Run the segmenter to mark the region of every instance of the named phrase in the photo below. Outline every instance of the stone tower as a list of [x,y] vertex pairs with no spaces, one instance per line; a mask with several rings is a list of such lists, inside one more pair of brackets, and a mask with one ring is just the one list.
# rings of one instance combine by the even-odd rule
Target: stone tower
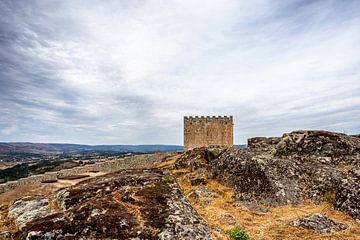
[[191,117],[193,116],[188,117],[184,116],[184,151],[195,148],[210,145],[233,146],[233,117],[231,116],[205,117],[204,116],[198,117],[199,116]]

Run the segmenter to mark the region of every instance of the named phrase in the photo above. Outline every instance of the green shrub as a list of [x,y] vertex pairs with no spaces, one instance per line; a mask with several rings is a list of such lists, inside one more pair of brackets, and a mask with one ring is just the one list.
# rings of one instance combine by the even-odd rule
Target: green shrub
[[224,232],[233,240],[248,240],[249,238],[248,234],[243,230],[239,228],[233,228],[235,229],[227,230]]

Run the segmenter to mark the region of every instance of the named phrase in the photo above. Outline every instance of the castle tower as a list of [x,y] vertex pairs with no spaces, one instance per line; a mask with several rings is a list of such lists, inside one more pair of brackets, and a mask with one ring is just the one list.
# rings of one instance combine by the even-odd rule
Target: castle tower
[[196,116],[195,117],[189,116],[190,117],[184,116],[184,151],[195,148],[210,145],[233,146],[233,117],[231,116],[218,117],[214,116],[213,117],[207,116],[208,117],[200,116],[202,117]]

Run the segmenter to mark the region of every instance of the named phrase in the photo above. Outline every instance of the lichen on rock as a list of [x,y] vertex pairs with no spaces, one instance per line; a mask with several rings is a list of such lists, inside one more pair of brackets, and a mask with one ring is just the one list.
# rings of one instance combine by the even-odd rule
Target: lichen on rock
[[300,218],[290,222],[289,224],[296,227],[302,227],[311,229],[316,231],[320,233],[327,233],[339,231],[344,230],[348,227],[346,224],[338,222],[326,216],[319,213],[316,213],[311,215]]
[[29,197],[24,197],[15,201],[9,209],[9,217],[14,218],[17,225],[21,230],[29,223],[34,220],[48,216],[53,214],[56,212],[49,208],[49,202],[46,197],[38,196],[27,196]]
[[[182,239],[213,239],[206,224],[188,202],[175,182],[163,182],[164,171],[154,169],[142,170],[124,170],[84,181],[69,188],[58,191],[55,198],[62,210],[56,213],[37,216],[26,222],[21,230],[28,239],[62,239],[74,237],[78,239]],[[30,209],[29,214],[33,213],[35,209]]]
[[205,156],[206,147],[185,152],[175,165],[175,167],[190,167],[191,171],[188,176],[206,175],[235,190],[235,201],[244,206],[263,207],[269,206],[274,207],[284,205],[296,205],[301,204],[307,199],[312,199],[315,203],[326,202],[332,204],[335,209],[342,211],[360,221],[360,138],[339,133],[313,130],[309,131],[296,131],[285,134],[281,137],[267,138],[249,138],[248,147],[244,149],[230,147],[222,151],[217,158],[207,160]]

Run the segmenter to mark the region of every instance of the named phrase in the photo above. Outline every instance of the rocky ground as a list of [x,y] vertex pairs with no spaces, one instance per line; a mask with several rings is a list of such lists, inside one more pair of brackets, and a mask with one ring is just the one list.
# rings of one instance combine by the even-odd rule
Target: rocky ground
[[320,131],[296,131],[278,138],[259,138],[249,139],[248,149],[241,149],[233,147],[227,148],[215,147],[194,149],[184,154],[175,164],[175,169],[189,168],[197,178],[204,178],[215,179],[224,184],[235,189],[235,197],[237,201],[246,204],[276,206],[292,204],[302,204],[305,199],[311,199],[318,203],[325,201],[331,202],[335,208],[345,212],[354,218],[360,220],[360,138],[343,134]]
[[317,231],[321,233],[327,233],[339,231],[347,229],[348,225],[333,220],[329,218],[328,217],[318,213],[307,216],[295,220],[289,223],[297,228],[299,226],[311,229]]
[[208,226],[198,215],[185,198],[171,176],[165,174],[162,170],[149,169],[147,170],[126,170],[102,176],[84,181],[72,187],[58,191],[52,198],[48,198],[39,196],[22,198],[16,201],[9,209],[9,216],[14,218],[19,230],[18,234],[27,239],[165,239],[212,239]]
[[199,148],[162,160],[153,169],[127,170],[95,177],[57,191],[49,195],[23,197],[12,203],[9,208],[2,208],[1,215],[2,221],[11,226],[12,232],[3,232],[0,238],[37,239],[230,239],[225,230],[244,229],[252,239],[358,239],[360,232],[360,137],[322,131],[295,131],[279,137],[249,139],[247,148],[243,149],[214,146]]
[[[197,182],[211,188],[212,182],[228,187],[233,193],[228,202],[258,214],[271,214],[274,209],[284,206],[294,206],[293,211],[297,211],[296,206],[306,206],[308,200],[316,204],[326,206],[329,210],[340,211],[354,219],[355,224],[354,233],[360,234],[359,224],[360,220],[360,138],[356,136],[349,136],[344,134],[321,131],[296,131],[279,137],[249,139],[247,148],[241,149],[233,147],[227,148],[214,146],[205,148],[194,149],[183,154],[171,168],[179,175],[182,182],[182,187],[192,192],[190,196],[198,195],[199,190],[193,191],[193,183]],[[197,209],[200,213],[203,209],[212,209],[203,205],[216,205],[218,201],[216,198],[205,198],[200,203]],[[206,218],[218,218],[215,216],[208,216],[206,210],[203,213]],[[190,200],[193,204],[197,204],[199,200]],[[351,233],[346,239],[353,239]],[[239,211],[235,207],[232,211]],[[221,211],[221,207],[215,211]]]

